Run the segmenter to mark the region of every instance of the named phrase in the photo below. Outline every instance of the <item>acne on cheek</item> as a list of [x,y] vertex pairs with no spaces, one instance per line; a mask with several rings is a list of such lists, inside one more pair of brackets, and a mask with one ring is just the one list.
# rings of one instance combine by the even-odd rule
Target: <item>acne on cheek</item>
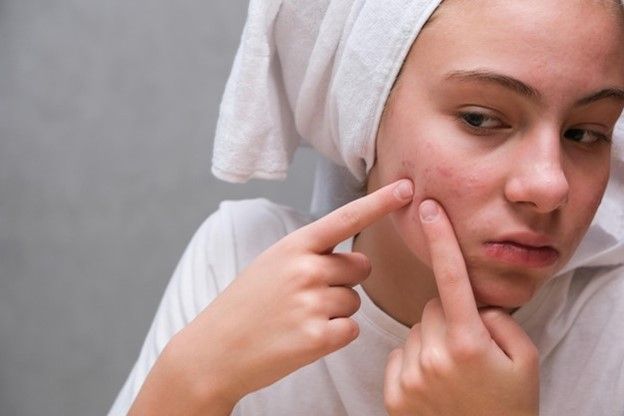
[[423,199],[432,198],[445,205],[455,205],[454,200],[460,199],[471,194],[474,190],[474,184],[469,183],[465,183],[465,178],[451,166],[418,166],[411,160],[403,160],[401,164],[402,172],[399,174],[404,177],[409,177],[414,182],[414,196],[411,204],[408,208],[410,221],[420,224],[418,208]]
[[451,203],[455,200],[461,200],[468,197],[474,197],[482,193],[486,185],[486,181],[491,177],[491,173],[486,172],[482,170],[462,169],[461,170],[449,165],[436,165],[438,166],[423,169],[424,195],[434,197],[443,197],[447,202]]
[[401,164],[402,168],[402,170],[401,174],[407,176],[412,176],[413,173],[416,169],[416,163],[411,160],[403,160]]
[[491,180],[493,173],[489,167],[482,167],[471,165],[458,165],[446,149],[439,149],[427,141],[424,145],[428,157],[418,157],[412,152],[408,158],[403,158],[395,173],[396,177],[408,177],[413,181],[415,189],[413,201],[410,208],[412,220],[418,221],[418,206],[425,198],[434,198],[448,208],[464,205],[462,201],[477,198],[483,194]]
[[[404,209],[391,214],[391,218],[409,251],[428,267],[431,267],[428,246],[422,229],[419,211],[419,205],[425,198],[432,198],[438,201],[445,207],[448,216],[452,216],[455,209],[461,210],[465,200],[475,197],[475,190],[483,187],[483,177],[481,173],[466,176],[463,171],[447,165],[443,166],[423,166],[417,167],[412,161],[404,160],[401,165],[404,170],[405,176],[412,178],[415,185],[415,192],[411,203]],[[454,212],[461,217],[462,213]]]

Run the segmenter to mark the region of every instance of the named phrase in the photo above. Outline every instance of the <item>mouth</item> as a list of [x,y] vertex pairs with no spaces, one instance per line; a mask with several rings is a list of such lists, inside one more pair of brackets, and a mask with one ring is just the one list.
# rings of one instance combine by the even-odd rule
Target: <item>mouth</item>
[[550,267],[556,263],[560,255],[559,251],[549,244],[549,239],[543,236],[529,235],[525,235],[510,237],[505,237],[498,240],[485,242],[484,247],[484,251],[486,256],[496,261],[509,264],[532,268],[537,268]]

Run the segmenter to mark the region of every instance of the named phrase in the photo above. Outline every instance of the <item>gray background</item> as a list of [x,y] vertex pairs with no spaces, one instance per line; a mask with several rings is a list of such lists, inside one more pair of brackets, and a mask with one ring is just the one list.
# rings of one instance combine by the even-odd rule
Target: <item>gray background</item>
[[220,99],[246,15],[247,0],[0,0],[0,415],[90,415],[105,414],[133,364],[165,286],[190,237],[202,221],[224,199],[264,196],[305,209],[308,204],[314,155],[306,153],[296,159],[295,175],[285,183],[257,182],[243,186],[220,183],[209,174],[212,138]]

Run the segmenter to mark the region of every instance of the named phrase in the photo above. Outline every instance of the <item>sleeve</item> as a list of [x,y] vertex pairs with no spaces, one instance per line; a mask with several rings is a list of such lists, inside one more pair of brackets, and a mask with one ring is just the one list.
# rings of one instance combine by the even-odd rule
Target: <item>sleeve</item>
[[224,288],[234,277],[232,261],[234,255],[228,230],[227,216],[220,210],[211,215],[196,231],[179,262],[167,287],[135,364],[109,412],[108,416],[126,415],[153,364],[170,339],[204,309]]

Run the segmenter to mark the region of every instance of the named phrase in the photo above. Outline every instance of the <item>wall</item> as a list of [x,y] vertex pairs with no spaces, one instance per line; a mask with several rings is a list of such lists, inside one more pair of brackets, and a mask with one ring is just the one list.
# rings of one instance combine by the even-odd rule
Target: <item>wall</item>
[[297,157],[298,173],[284,183],[253,183],[242,187],[220,183],[209,174],[212,139],[220,98],[244,22],[247,0],[132,0],[0,0],[0,335],[0,415],[90,415],[105,414],[133,364],[165,286],[192,233],[223,199],[263,196],[304,209],[308,206],[314,157],[308,152]]

